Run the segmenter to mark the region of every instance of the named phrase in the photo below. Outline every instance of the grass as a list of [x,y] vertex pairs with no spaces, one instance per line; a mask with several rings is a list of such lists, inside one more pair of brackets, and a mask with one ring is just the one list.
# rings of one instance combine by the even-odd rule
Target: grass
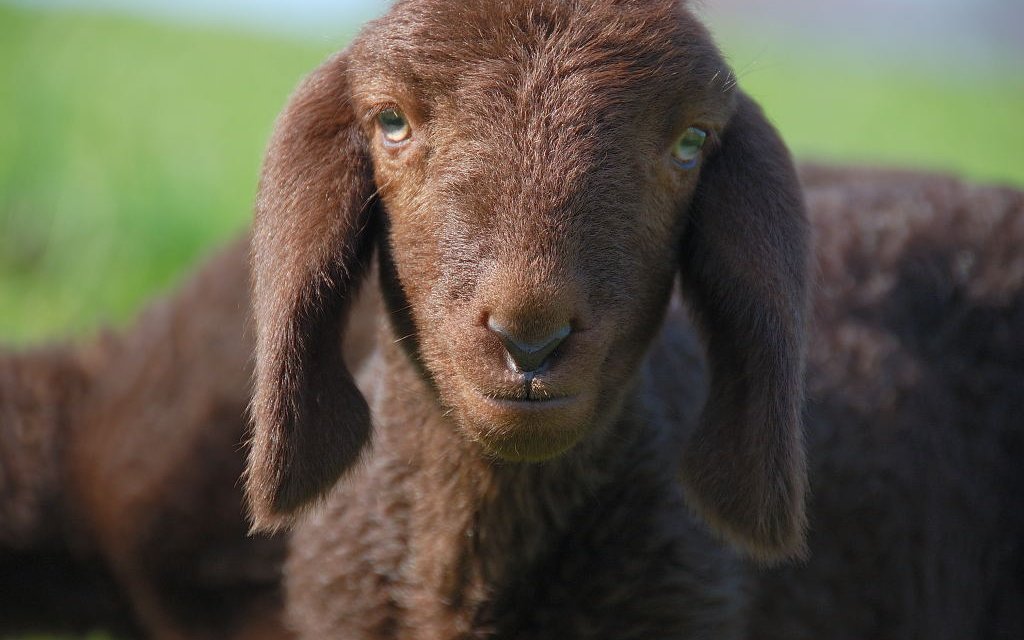
[[[248,219],[261,154],[274,117],[298,79],[344,40],[316,45],[232,32],[150,24],[136,19],[62,12],[39,12],[0,6],[0,342],[22,343],[89,331],[102,323],[123,323],[148,295],[171,286],[187,264],[243,227]],[[799,156],[919,166],[952,170],[971,177],[1024,184],[1024,130],[1016,122],[1024,111],[1024,80],[1008,84],[994,77],[929,73],[860,61],[840,54],[807,56],[807,49],[780,46],[769,53],[750,50],[745,33],[727,30],[720,34],[745,87],[760,100]]]
[[739,70],[740,84],[761,102],[797,156],[877,164],[918,167],[953,172],[972,179],[1024,185],[1024,128],[1019,126],[1020,114],[1024,112],[1024,71],[1012,61],[986,68],[973,68],[944,65],[914,66],[908,62],[885,59],[886,53],[831,49],[823,43],[786,44],[781,33],[758,51],[745,43],[766,41],[765,36],[754,36],[741,30],[725,30],[724,43],[733,67]]
[[167,287],[183,268],[212,245],[235,233],[248,219],[261,154],[277,111],[301,75],[319,62],[334,45],[308,46],[247,35],[152,25],[134,20],[63,13],[35,13],[0,6],[0,341],[39,340],[54,334],[86,331],[105,321],[123,322],[150,292]]

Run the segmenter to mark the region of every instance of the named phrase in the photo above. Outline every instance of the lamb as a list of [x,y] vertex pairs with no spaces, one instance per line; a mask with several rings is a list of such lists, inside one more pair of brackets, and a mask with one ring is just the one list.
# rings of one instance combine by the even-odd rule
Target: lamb
[[[805,175],[819,247],[818,329],[809,341],[810,227],[797,175],[784,145],[754,102],[742,92],[703,28],[678,2],[405,0],[301,84],[277,123],[259,188],[253,238],[256,380],[246,494],[258,530],[293,528],[285,571],[287,617],[300,638],[1010,638],[1024,630],[1019,466],[1024,345],[1013,329],[1023,310],[1022,195],[1008,190],[973,190],[943,179],[810,169]],[[365,277],[376,254],[385,324],[372,357],[353,375],[338,350],[354,293]],[[802,426],[805,359],[809,361],[813,507],[807,545],[807,471]],[[878,217],[888,207],[909,213],[906,219]],[[765,568],[787,557],[803,562]]]
[[0,635],[29,631],[67,632],[104,628],[130,637],[248,639],[284,637],[279,620],[282,538],[248,538],[238,481],[245,460],[239,446],[243,436],[251,363],[251,335],[248,331],[247,242],[240,241],[216,257],[175,294],[154,304],[131,329],[86,342],[0,355],[0,594]]
[[818,284],[814,307],[815,325],[809,351],[806,423],[812,492],[808,562],[755,572],[751,626],[757,638],[1008,638],[1024,637],[1024,510],[1020,509],[1024,480],[1019,464],[1024,448],[1024,287],[1024,193],[1006,188],[971,186],[952,178],[901,171],[807,166],[801,173],[816,239]]

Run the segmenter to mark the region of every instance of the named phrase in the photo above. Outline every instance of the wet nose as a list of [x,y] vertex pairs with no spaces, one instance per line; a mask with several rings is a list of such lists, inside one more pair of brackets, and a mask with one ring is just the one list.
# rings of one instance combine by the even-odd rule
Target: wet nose
[[487,320],[487,328],[497,335],[503,344],[511,364],[515,370],[521,373],[529,373],[537,371],[544,365],[551,354],[571,333],[571,328],[568,323],[555,329],[539,340],[526,340],[514,334],[492,317]]

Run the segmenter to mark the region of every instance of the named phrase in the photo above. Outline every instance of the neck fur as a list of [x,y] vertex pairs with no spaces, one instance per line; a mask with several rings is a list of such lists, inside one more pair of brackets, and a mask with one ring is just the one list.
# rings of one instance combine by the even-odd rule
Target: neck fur
[[542,463],[509,463],[489,457],[479,445],[466,439],[436,401],[436,397],[400,349],[391,346],[387,355],[379,406],[423,407],[414,423],[383,424],[376,445],[393,451],[412,467],[407,486],[409,506],[408,568],[417,587],[412,589],[405,609],[413,613],[420,628],[432,628],[438,637],[461,633],[479,624],[497,590],[533,565],[565,532],[574,513],[619,471],[623,447],[629,447],[636,434],[617,431],[614,440],[598,432],[561,457]]

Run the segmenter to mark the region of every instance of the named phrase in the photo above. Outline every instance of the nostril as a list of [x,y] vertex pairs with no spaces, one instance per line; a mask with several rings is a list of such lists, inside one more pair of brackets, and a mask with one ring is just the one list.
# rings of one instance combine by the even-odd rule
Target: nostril
[[559,327],[540,340],[528,341],[520,338],[498,322],[492,317],[488,318],[487,327],[499,337],[504,346],[512,365],[518,372],[527,373],[536,371],[542,367],[548,358],[555,350],[571,333],[571,327],[567,324]]

